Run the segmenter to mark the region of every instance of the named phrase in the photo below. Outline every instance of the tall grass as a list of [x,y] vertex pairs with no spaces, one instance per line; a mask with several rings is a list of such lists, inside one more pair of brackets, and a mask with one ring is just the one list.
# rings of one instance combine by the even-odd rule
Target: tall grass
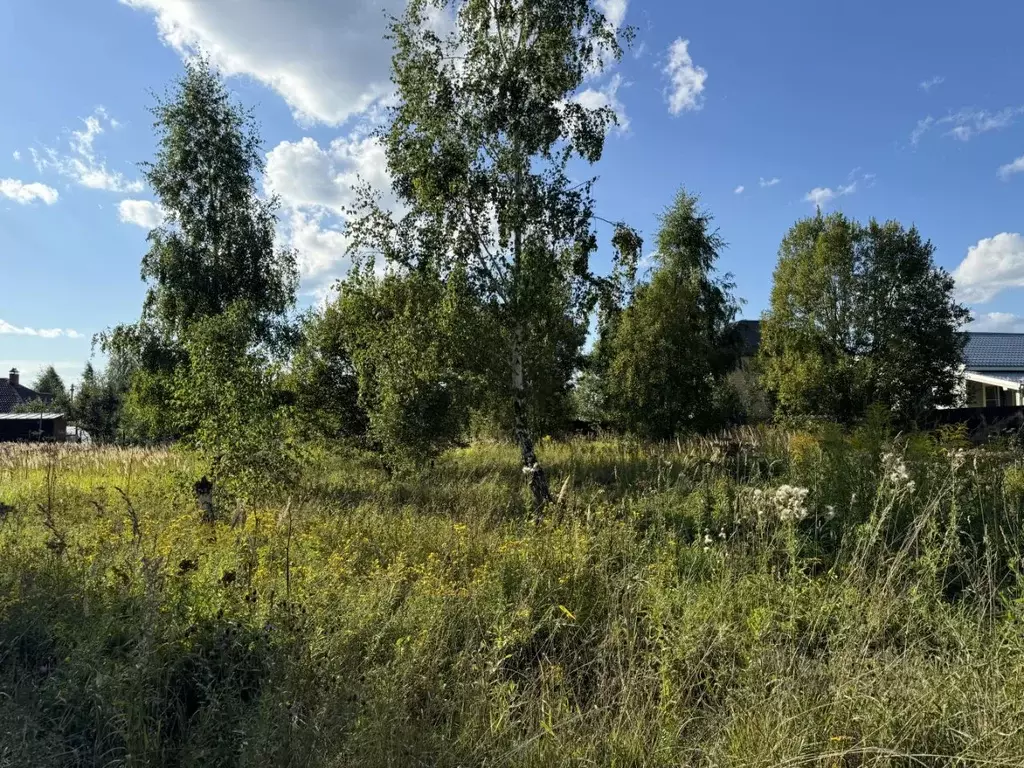
[[921,437],[891,441],[880,435],[762,431],[661,445],[616,441],[542,442],[540,451],[562,501],[535,523],[512,448],[484,444],[452,453],[423,476],[387,479],[368,456],[318,454],[290,495],[239,511],[220,498],[218,523],[205,525],[190,489],[198,468],[179,452],[7,448],[0,459],[0,765],[182,765],[423,766],[1024,765],[1024,639],[1020,587],[1024,474],[1016,454],[968,450]]

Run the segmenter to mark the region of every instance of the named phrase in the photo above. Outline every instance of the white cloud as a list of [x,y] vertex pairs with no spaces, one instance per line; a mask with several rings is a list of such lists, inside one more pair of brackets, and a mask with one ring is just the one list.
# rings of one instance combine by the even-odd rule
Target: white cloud
[[804,201],[812,203],[816,207],[825,207],[830,201],[836,197],[836,193],[829,187],[816,187],[804,196]]
[[624,21],[628,5],[628,0],[596,0],[595,4],[598,11],[602,13],[610,25],[616,30],[620,28]]
[[669,46],[668,61],[662,72],[672,81],[667,93],[670,114],[677,115],[685,110],[698,110],[702,108],[702,96],[708,71],[694,64],[688,50],[689,40],[678,38]]
[[630,121],[624,106],[618,98],[616,93],[622,84],[622,76],[617,73],[600,89],[589,88],[577,94],[574,100],[587,109],[596,109],[608,107],[614,111],[618,120],[617,130],[623,133],[628,132],[630,125]]
[[161,225],[164,219],[164,213],[161,207],[157,204],[147,200],[126,199],[117,204],[120,222],[133,224],[148,229],[153,229]]
[[145,187],[140,180],[129,180],[120,172],[108,170],[104,160],[97,156],[94,146],[96,138],[106,132],[106,127],[116,129],[121,123],[113,119],[101,105],[89,116],[81,119],[84,125],[83,129],[71,132],[68,142],[70,153],[62,154],[53,148],[45,147],[40,151],[30,149],[36,168],[41,171],[53,170],[87,188],[118,192],[139,192]]
[[813,189],[804,196],[803,200],[810,203],[816,208],[824,208],[836,198],[851,195],[857,192],[859,183],[858,174],[868,187],[872,186],[876,174],[860,174],[860,167],[852,170],[847,178],[848,184],[838,186],[835,190],[831,187],[817,187]]
[[973,108],[965,108],[941,118],[929,116],[919,120],[911,134],[911,143],[916,145],[925,134],[934,128],[950,126],[948,131],[944,134],[965,142],[980,134],[1010,126],[1020,114],[1024,113],[1024,106],[1005,108],[995,112]]
[[927,92],[944,82],[944,77],[940,76],[935,76],[919,83],[919,88],[924,91]]
[[48,205],[56,203],[59,197],[57,190],[39,182],[25,183],[17,179],[3,177],[0,181],[0,195],[23,205],[39,200]]
[[332,282],[330,278],[347,270],[350,262],[347,252],[350,242],[340,226],[330,224],[327,215],[300,211],[294,211],[285,225],[284,234],[289,246],[295,249],[300,272],[304,279],[321,279],[321,285]]
[[385,196],[384,204],[390,208],[395,204],[383,146],[373,137],[339,137],[323,148],[312,138],[306,137],[297,142],[283,141],[268,153],[264,182],[267,190],[280,196],[283,205],[291,209],[318,208],[340,214],[354,201],[354,187],[360,180],[369,184]]
[[59,328],[45,329],[37,329],[29,327],[22,327],[16,326],[0,318],[0,335],[18,335],[49,339],[63,337],[76,339],[84,337],[79,332],[72,329],[63,329]]
[[989,312],[976,317],[969,327],[970,331],[989,332],[1020,333],[1024,333],[1024,317],[1005,312]]
[[389,78],[391,46],[384,38],[388,14],[399,14],[404,7],[404,0],[247,0],[243,5],[236,0],[119,0],[127,6],[154,14],[161,39],[185,58],[202,51],[228,75],[249,75],[278,92],[288,103],[298,119],[336,125],[365,110],[393,90]]
[[742,185],[735,187],[734,194],[738,195],[742,194],[745,190],[745,187]]
[[981,240],[969,249],[966,257],[953,273],[959,293],[964,301],[982,303],[990,300],[1003,290],[1010,288],[1024,287],[1024,238],[1021,234],[1004,232]]
[[1024,154],[1010,163],[1004,165],[999,168],[997,174],[1002,179],[1007,180],[1013,174],[1024,172]]
[[781,179],[774,177],[768,180],[761,177],[759,181],[759,185],[763,188],[775,186],[781,182]]
[[935,119],[931,116],[919,120],[913,131],[910,134],[911,144],[916,145],[924,134],[935,124]]
[[400,210],[392,189],[383,148],[375,138],[355,135],[337,138],[324,148],[310,136],[295,142],[284,141],[268,153],[264,181],[266,191],[278,195],[287,213],[279,233],[282,243],[296,250],[300,271],[305,281],[318,281],[319,287],[313,287],[314,292],[347,270],[349,263],[347,252],[349,241],[344,232],[345,214],[355,200],[354,187],[361,182],[369,184],[380,196],[381,203],[387,210]]
[[12,154],[14,160],[16,161],[20,161],[21,159],[21,154],[19,150],[14,150]]

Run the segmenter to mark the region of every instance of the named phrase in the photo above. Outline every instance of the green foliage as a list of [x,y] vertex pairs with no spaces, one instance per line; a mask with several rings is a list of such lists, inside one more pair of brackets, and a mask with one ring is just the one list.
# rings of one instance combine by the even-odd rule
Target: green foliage
[[199,454],[212,471],[212,479],[234,497],[249,503],[285,489],[295,477],[295,457],[286,430],[286,417],[277,372],[254,331],[250,306],[238,301],[221,314],[198,320],[190,326],[184,342],[188,364],[175,372],[171,405],[175,428]]
[[17,403],[12,409],[12,413],[25,414],[50,412],[51,405],[49,405],[42,399],[37,398],[29,401]]
[[481,359],[487,360],[487,332],[476,322],[481,318],[464,276],[456,271],[444,281],[425,270],[376,277],[372,272],[356,270],[341,285],[338,300],[330,312],[336,312],[338,334],[345,339],[358,382],[359,406],[368,414],[370,438],[394,464],[423,464],[461,439],[465,432],[474,398],[476,380],[472,373]]
[[149,234],[150,249],[142,260],[142,278],[150,282],[143,308],[143,319],[155,323],[165,338],[175,338],[186,332],[192,322],[223,313],[237,301],[245,299],[256,338],[261,344],[275,341],[282,330],[278,320],[293,304],[297,280],[294,254],[274,247],[276,201],[261,198],[258,188],[264,165],[258,132],[250,112],[232,101],[221,79],[204,59],[186,64],[185,73],[170,96],[158,100],[153,110],[160,146],[155,162],[144,165],[146,180],[158,198],[166,221]]
[[127,376],[119,376],[117,360],[111,360],[104,374],[97,374],[91,363],[87,363],[83,372],[81,382],[74,399],[73,414],[76,424],[88,433],[92,441],[99,443],[113,442],[124,437],[121,411],[129,382]]
[[346,334],[344,319],[339,303],[335,302],[305,316],[300,330],[301,340],[292,358],[290,385],[295,394],[295,416],[298,429],[304,433],[318,435],[327,439],[343,439],[363,436],[367,429],[367,416],[358,403],[358,378],[349,350],[350,341]]
[[0,595],[0,762],[11,765],[240,766],[559,765],[1017,765],[1024,748],[1020,670],[1024,665],[1019,556],[1024,545],[1017,458],[977,450],[966,456],[886,440],[876,454],[834,425],[809,433],[743,429],[728,440],[542,442],[544,462],[571,481],[564,494],[564,514],[525,524],[517,453],[505,445],[477,445],[441,458],[428,479],[388,479],[372,456],[347,450],[306,464],[293,501],[257,499],[245,520],[202,524],[189,485],[201,465],[185,451],[37,446],[0,448]]
[[[398,100],[381,135],[394,188],[407,213],[396,221],[365,189],[350,225],[355,253],[369,254],[397,267],[415,270],[423,266],[443,281],[459,269],[473,292],[475,310],[487,316],[480,322],[498,333],[490,342],[489,393],[508,393],[508,402],[497,410],[501,422],[509,412],[538,503],[549,495],[533,449],[530,425],[530,390],[541,391],[536,403],[564,402],[572,372],[568,361],[578,354],[579,329],[606,283],[591,272],[590,258],[596,248],[593,220],[592,179],[569,178],[568,165],[575,159],[594,164],[601,158],[606,133],[617,119],[611,107],[588,108],[573,98],[585,80],[621,54],[616,32],[589,0],[527,0],[520,2],[413,0],[390,30],[394,46],[392,69]],[[450,11],[458,17],[447,33],[438,33],[437,19]],[[535,410],[534,418],[547,419],[547,405]],[[636,250],[622,255],[635,263]]]
[[165,221],[149,233],[149,249],[142,261],[142,277],[148,285],[140,320],[135,325],[122,325],[102,335],[104,350],[130,363],[134,378],[124,409],[141,436],[154,440],[175,437],[173,420],[168,418],[175,377],[189,366],[185,344],[192,325],[217,316],[244,300],[253,343],[280,350],[290,338],[284,315],[293,304],[298,280],[294,254],[274,247],[277,200],[260,197],[258,186],[264,162],[251,113],[232,101],[220,77],[204,59],[186,64],[185,73],[169,96],[158,100],[153,110],[160,145],[155,162],[144,164],[146,180],[157,196]]
[[781,414],[825,416],[849,423],[863,417],[869,404],[878,403],[889,409],[901,424],[910,424],[933,407],[956,403],[956,372],[961,363],[964,338],[959,331],[971,315],[955,299],[953,277],[933,264],[934,247],[913,228],[906,230],[896,222],[860,224],[837,213],[824,217],[820,212],[815,217],[798,221],[785,237],[780,248],[769,313],[763,319],[761,353],[766,383],[776,397]]
[[[527,384],[525,398],[527,423],[531,432],[544,435],[561,434],[572,415],[573,377],[583,364],[583,350],[588,330],[588,318],[579,312],[567,290],[556,282],[539,287],[533,293],[533,310],[531,322],[523,331],[522,357],[523,377]],[[513,382],[506,374],[507,363],[492,351],[487,358],[487,376],[474,410],[490,423],[492,435],[506,438],[515,436],[515,391]],[[493,314],[485,312],[480,320],[492,327],[491,335],[500,349],[501,328],[493,328],[494,320]]]
[[603,382],[602,378],[592,369],[586,368],[580,374],[574,383],[572,394],[572,411],[574,418],[592,425],[600,425],[605,421],[606,417]]
[[743,361],[738,367],[727,375],[721,390],[724,398],[729,404],[721,413],[726,420],[746,424],[762,424],[770,421],[774,414],[774,410],[771,397],[764,385],[760,361],[756,358]]
[[723,378],[737,366],[740,342],[732,326],[737,309],[729,276],[715,277],[715,263],[724,244],[712,226],[712,217],[699,209],[698,199],[682,190],[662,216],[657,241],[656,265],[649,283],[637,287],[631,303],[612,322],[604,326],[607,364],[604,374],[607,403],[620,428],[653,438],[668,438],[685,429],[704,428],[720,423]]
[[57,412],[68,413],[71,407],[70,396],[62,379],[53,366],[49,364],[39,375],[33,383],[31,387],[34,391],[51,396],[51,401],[48,407]]

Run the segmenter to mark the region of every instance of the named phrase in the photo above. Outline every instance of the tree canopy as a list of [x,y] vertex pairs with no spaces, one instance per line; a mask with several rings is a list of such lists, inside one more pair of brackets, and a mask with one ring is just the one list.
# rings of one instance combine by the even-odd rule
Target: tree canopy
[[765,384],[774,392],[782,414],[824,416],[848,423],[862,417],[873,403],[887,407],[897,419],[909,424],[929,408],[955,404],[965,336],[959,331],[970,318],[969,311],[955,300],[953,278],[933,262],[934,247],[913,227],[906,229],[897,222],[880,223],[872,219],[866,227],[838,213],[825,216],[820,213],[796,223],[781,243],[769,310],[764,317],[761,350]]
[[[423,272],[443,281],[458,269],[474,294],[473,309],[489,317],[482,325],[495,329],[494,346],[480,351],[493,392],[505,391],[525,473],[538,505],[549,499],[547,481],[535,454],[529,419],[529,392],[537,386],[527,361],[533,354],[547,354],[548,371],[556,367],[559,344],[533,345],[557,313],[584,324],[602,281],[591,271],[590,257],[594,251],[592,181],[569,178],[570,161],[597,162],[602,155],[605,135],[617,118],[610,107],[587,108],[574,98],[585,80],[622,52],[616,32],[590,0],[412,0],[390,31],[395,48],[392,65],[398,100],[381,135],[396,194],[407,213],[397,218],[383,211],[366,192],[350,229],[356,252],[367,258],[381,257],[395,269]],[[439,32],[438,18],[454,13],[450,32]]]
[[191,328],[232,311],[235,322],[241,322],[237,314],[244,311],[250,332],[244,336],[249,345],[278,350],[291,333],[284,316],[294,303],[298,277],[293,252],[275,246],[276,199],[261,198],[257,185],[264,166],[259,136],[250,112],[232,100],[217,72],[203,59],[186,64],[185,72],[169,95],[159,99],[153,110],[159,145],[155,162],[144,164],[145,178],[157,197],[164,219],[148,236],[149,249],[142,260],[141,275],[148,285],[139,322],[118,327],[101,336],[105,350],[127,362],[133,376],[125,407],[142,437],[163,438],[181,435],[183,429],[194,427],[194,419],[182,418],[172,407],[176,374],[190,368]]
[[37,377],[32,384],[31,388],[38,393],[51,396],[51,408],[67,413],[71,405],[70,395],[62,378],[53,365],[48,365]]
[[606,405],[620,428],[654,438],[668,438],[681,430],[712,426],[716,421],[716,393],[726,375],[735,367],[739,349],[733,323],[738,307],[729,275],[717,276],[715,264],[725,243],[714,229],[712,216],[699,208],[698,198],[681,189],[672,204],[661,214],[654,268],[649,282],[638,286],[629,305],[603,327],[602,352],[604,357]]

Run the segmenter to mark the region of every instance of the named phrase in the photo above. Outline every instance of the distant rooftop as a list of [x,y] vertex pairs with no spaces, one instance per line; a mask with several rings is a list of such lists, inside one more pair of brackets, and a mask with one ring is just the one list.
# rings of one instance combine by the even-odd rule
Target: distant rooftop
[[975,370],[1014,369],[1024,369],[1024,334],[1005,333],[967,332],[968,340],[964,354],[966,368]]
[[60,413],[55,413],[46,412],[42,413],[0,413],[0,420],[20,421],[45,420],[51,420],[64,418],[66,414]]
[[37,400],[42,400],[47,403],[52,399],[50,395],[39,393],[19,383],[12,383],[9,378],[0,378],[0,415],[9,412],[19,405]]

